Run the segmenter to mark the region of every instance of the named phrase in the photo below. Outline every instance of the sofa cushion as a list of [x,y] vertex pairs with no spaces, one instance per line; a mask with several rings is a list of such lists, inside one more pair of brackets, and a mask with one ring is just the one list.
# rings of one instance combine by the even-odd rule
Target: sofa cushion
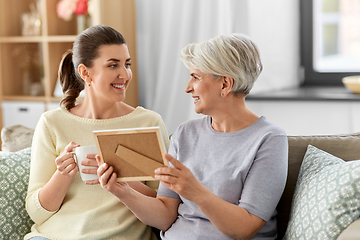
[[309,145],[300,169],[293,200],[289,224],[284,239],[336,239],[345,228],[346,228],[360,216],[360,200],[358,197],[360,194],[360,160],[346,162],[339,158],[332,155],[313,146]]
[[13,125],[2,128],[1,133],[2,151],[15,152],[26,148],[31,147],[33,135],[34,133],[34,129],[18,124],[14,125]]
[[0,152],[0,239],[23,239],[24,235],[29,232],[33,223],[27,213],[25,207],[25,199],[27,194],[30,166],[30,157],[31,149],[27,148],[16,152]]
[[277,208],[278,214],[277,218],[278,222],[278,239],[282,239],[285,233],[289,219],[291,204],[300,168],[302,162],[308,145],[312,145],[325,151],[346,161],[351,160],[359,159],[360,153],[360,133],[354,133],[352,134],[326,135],[294,136],[288,136],[289,149],[288,168],[288,176],[286,186]]

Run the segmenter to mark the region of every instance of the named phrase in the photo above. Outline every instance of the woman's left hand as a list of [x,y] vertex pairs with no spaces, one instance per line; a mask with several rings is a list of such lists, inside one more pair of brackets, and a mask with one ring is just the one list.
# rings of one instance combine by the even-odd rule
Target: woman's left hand
[[130,188],[127,182],[118,182],[117,179],[117,174],[114,172],[114,168],[106,163],[101,163],[100,157],[97,154],[96,159],[99,166],[97,173],[101,187],[108,191],[114,195],[120,200],[128,194]]
[[[83,160],[80,164],[84,165],[83,166],[91,167],[95,167],[97,168],[87,169],[82,169],[82,173],[89,174],[93,174],[97,175],[97,172],[98,164],[96,160],[96,154],[88,154],[87,153],[86,158],[90,160],[84,161]],[[99,180],[97,178],[96,180],[86,181],[85,184],[90,185],[92,185],[99,184]]]
[[183,197],[191,201],[196,202],[197,198],[205,195],[202,193],[209,191],[206,187],[201,184],[187,167],[183,165],[180,161],[176,159],[169,154],[165,154],[164,156],[175,168],[169,167],[162,167],[155,170],[155,179],[159,180],[166,187],[174,191]]

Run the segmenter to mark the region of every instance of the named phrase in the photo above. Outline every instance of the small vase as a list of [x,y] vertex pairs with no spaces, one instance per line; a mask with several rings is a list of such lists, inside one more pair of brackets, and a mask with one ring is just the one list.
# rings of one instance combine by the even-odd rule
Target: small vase
[[79,34],[84,31],[84,30],[88,28],[88,22],[87,15],[77,15],[77,34]]

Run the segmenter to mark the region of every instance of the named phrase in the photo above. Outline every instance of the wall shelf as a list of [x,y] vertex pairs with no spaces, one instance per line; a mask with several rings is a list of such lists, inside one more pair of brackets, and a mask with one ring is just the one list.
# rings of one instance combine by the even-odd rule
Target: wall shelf
[[[74,16],[70,21],[66,21],[58,17],[56,11],[56,5],[59,0],[0,0],[0,102],[5,101],[32,102],[43,102],[45,106],[49,103],[59,102],[62,97],[55,97],[54,92],[57,81],[57,74],[60,61],[63,54],[67,49],[71,48],[77,36],[76,18]],[[135,0],[93,0],[95,12],[91,15],[92,25],[102,24],[111,26],[123,34],[127,41],[129,50],[132,57],[132,62],[133,80],[127,92],[127,96],[125,102],[136,107],[138,103],[137,82],[136,53],[136,21]],[[27,36],[23,35],[22,16],[26,13],[31,12],[30,5],[35,6],[39,9],[41,25],[40,34],[35,36]],[[0,130],[3,126],[2,121],[3,117],[1,114],[6,114],[0,109]]]

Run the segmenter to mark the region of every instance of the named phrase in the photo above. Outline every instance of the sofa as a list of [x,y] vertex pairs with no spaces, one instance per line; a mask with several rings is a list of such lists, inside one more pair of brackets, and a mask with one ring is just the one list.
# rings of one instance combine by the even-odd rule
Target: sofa
[[[277,207],[278,215],[278,239],[330,239],[347,240],[360,239],[360,161],[351,161],[360,159],[360,132],[355,134],[303,136],[289,136],[289,166],[288,177],[285,190]],[[29,176],[30,159],[31,149],[27,147],[21,150],[13,152],[0,151],[0,239],[12,240],[21,239],[29,231],[33,223],[27,214],[24,204]],[[336,209],[335,213],[321,215],[328,212],[322,199],[330,199],[330,204],[340,205],[346,211],[340,211]],[[307,207],[303,207],[307,200],[317,194],[323,198],[316,200],[310,200]],[[340,191],[332,181],[336,180],[335,174],[339,179]],[[318,224],[328,216],[332,220]],[[327,196],[323,188],[328,188],[331,190]],[[311,196],[304,200],[303,196]],[[299,175],[302,181],[297,180]],[[335,194],[339,191],[340,197]],[[301,164],[306,160],[307,164]],[[331,205],[328,209],[334,209]],[[330,225],[335,222],[336,226]],[[337,199],[334,204],[333,199]],[[342,173],[343,168],[346,172]],[[327,185],[326,180],[330,181]],[[345,189],[350,191],[341,191]],[[327,174],[327,178],[323,174]],[[315,174],[308,174],[310,172]]]
[[[349,240],[360,239],[360,221],[359,217],[360,213],[360,161],[350,161],[360,159],[360,133],[353,134],[331,135],[299,136],[288,136],[289,149],[288,166],[288,176],[285,189],[277,207],[278,233],[278,239],[311,239],[318,240],[328,239]],[[295,209],[295,198],[294,194],[298,189],[296,203],[300,201],[306,202],[305,196],[307,189],[300,193],[299,190],[300,183],[299,176],[304,176],[304,172],[300,175],[305,157],[311,162],[306,165],[313,164],[312,168],[313,176],[306,176],[313,182],[304,180],[305,184],[312,184],[314,190],[312,194],[320,193],[322,191],[315,188],[316,184],[321,184],[322,181],[326,183],[319,187],[326,188],[327,185],[332,186],[333,191],[329,195],[323,194],[322,198],[308,201],[313,207],[306,212],[299,212],[303,209],[306,209],[305,204]],[[321,227],[325,228],[328,234],[333,232],[333,236],[323,236],[318,235],[306,236],[307,233],[311,232],[311,227],[316,225],[315,209],[314,205],[318,205],[325,213],[327,206],[331,211],[337,204],[341,206],[349,202],[353,203],[354,210],[349,211],[337,212],[333,214],[330,223],[325,223]],[[341,168],[346,169],[351,167],[358,171],[347,181],[340,181],[339,186],[333,183],[327,184],[324,177],[316,179],[316,174],[321,174],[329,170],[331,180],[336,180],[342,176],[346,176],[346,173],[339,174],[335,178],[336,172],[341,172]],[[341,198],[330,206],[320,200],[331,197],[336,198],[337,191],[341,194],[343,189],[347,189],[347,186],[355,187],[356,191],[352,190],[350,195]],[[326,228],[333,222],[338,222],[337,218],[347,219],[343,225],[339,227]],[[320,151],[325,151],[321,154],[314,154],[314,147]],[[291,235],[291,231],[296,231],[302,228],[299,234]],[[309,145],[313,146],[311,154],[307,155],[309,149]],[[308,217],[308,223],[301,221]],[[326,162],[326,166],[321,166],[321,162]],[[289,226],[290,221],[293,225],[293,230]],[[333,167],[337,171],[331,172]],[[309,228],[299,227],[305,225]],[[298,218],[295,217],[298,210]],[[298,225],[294,225],[294,221],[298,223]],[[351,162],[352,166],[346,165]]]

